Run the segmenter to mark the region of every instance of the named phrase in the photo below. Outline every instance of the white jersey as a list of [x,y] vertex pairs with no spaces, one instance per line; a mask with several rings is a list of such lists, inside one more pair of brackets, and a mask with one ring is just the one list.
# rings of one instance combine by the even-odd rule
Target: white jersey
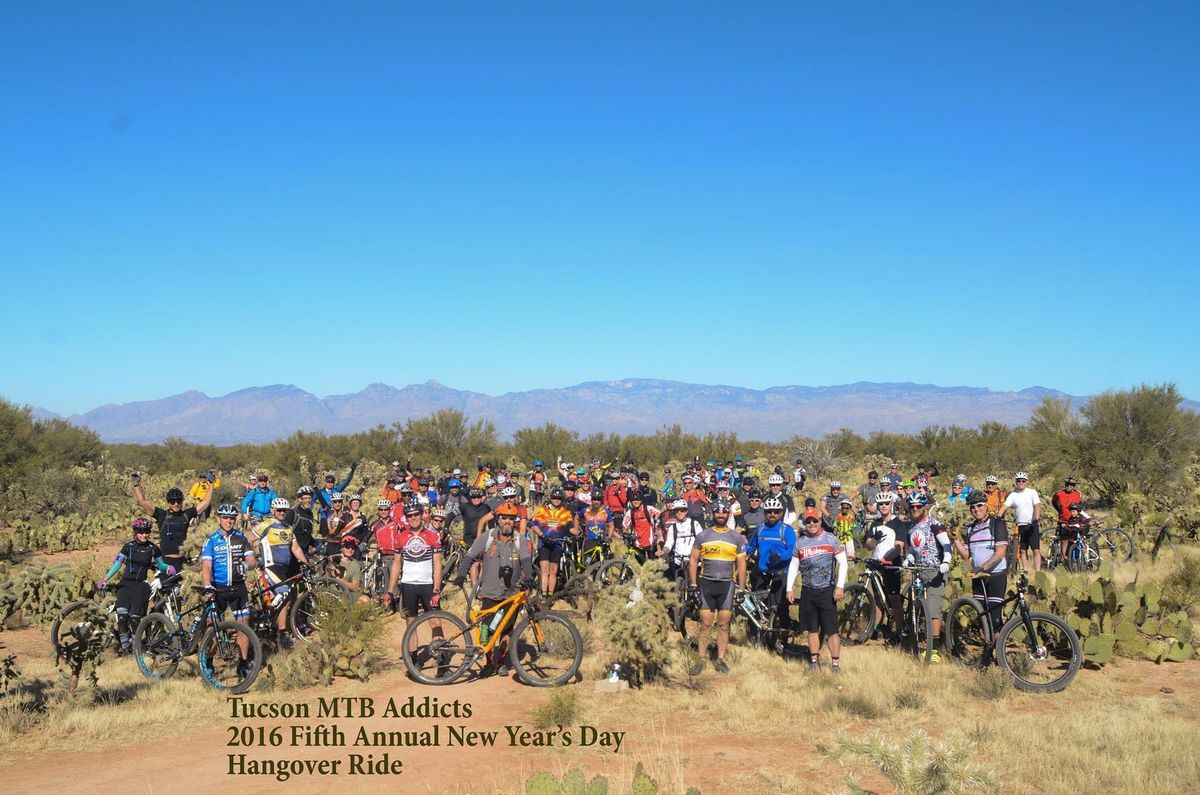
[[1040,504],[1040,497],[1035,489],[1028,487],[1022,490],[1010,492],[1004,503],[1005,508],[1012,508],[1014,512],[1014,520],[1017,525],[1027,525],[1032,523],[1034,519],[1034,506]]
[[690,517],[666,524],[665,548],[668,554],[678,559],[687,559],[690,555],[696,538],[704,529],[702,522]]

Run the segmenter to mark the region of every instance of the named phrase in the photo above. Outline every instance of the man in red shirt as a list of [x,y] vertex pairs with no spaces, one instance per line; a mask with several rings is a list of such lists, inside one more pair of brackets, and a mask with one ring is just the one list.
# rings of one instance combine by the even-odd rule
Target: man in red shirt
[[625,532],[634,536],[635,549],[639,562],[644,562],[647,557],[651,555],[656,544],[662,540],[659,531],[659,509],[646,503],[647,494],[640,489],[629,494],[629,506],[622,519],[622,527]]
[[1055,493],[1052,498],[1052,504],[1058,512],[1058,520],[1060,524],[1066,523],[1071,519],[1070,506],[1083,500],[1080,493],[1076,488],[1077,482],[1073,476],[1069,476],[1065,479],[1064,487]]

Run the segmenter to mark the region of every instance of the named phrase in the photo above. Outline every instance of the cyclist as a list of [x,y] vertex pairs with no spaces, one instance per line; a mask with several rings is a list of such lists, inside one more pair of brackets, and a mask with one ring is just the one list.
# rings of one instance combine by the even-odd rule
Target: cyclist
[[[245,577],[247,567],[253,567],[256,563],[253,547],[242,533],[234,529],[239,513],[238,508],[230,503],[223,503],[217,507],[218,529],[208,536],[201,551],[201,579],[205,590],[213,595],[215,608],[219,616],[223,615],[226,609],[231,609],[234,621],[245,622],[249,614]],[[248,665],[249,641],[242,633],[238,633],[237,643],[240,651],[239,674],[244,675]]]
[[716,494],[716,500],[727,504],[730,508],[730,515],[728,521],[730,529],[737,529],[741,523],[740,519],[742,511],[740,503],[734,498],[729,481],[723,479],[717,481],[715,486]]
[[658,493],[666,500],[674,501],[676,494],[676,480],[672,473],[671,467],[665,466],[663,472],[664,482],[664,486]]
[[297,504],[288,510],[284,518],[284,523],[291,527],[296,538],[301,548],[307,555],[314,547],[314,529],[316,520],[312,508],[314,489],[310,486],[305,485],[297,489]]
[[470,502],[462,492],[462,481],[456,477],[451,477],[446,480],[445,484],[446,488],[441,493],[439,501],[446,514],[446,526],[448,533],[452,529],[455,523],[462,520],[464,504]]
[[841,481],[835,480],[831,480],[829,484],[829,492],[821,497],[818,505],[822,518],[828,529],[834,529],[834,515],[839,511],[841,499],[843,498]]
[[591,501],[578,515],[578,523],[584,531],[583,548],[585,552],[594,547],[612,540],[613,527],[610,514],[603,504],[603,492],[599,489],[593,489],[591,493]]
[[544,470],[544,462],[540,459],[534,461],[534,470],[528,473],[529,490],[531,498],[531,501],[535,508],[543,502],[545,488],[547,483],[547,476]]
[[[263,585],[272,595],[271,601],[286,599],[290,592],[290,585],[286,583],[294,559],[305,565],[308,560],[291,527],[284,521],[291,505],[285,498],[277,497],[271,503],[274,519],[266,520],[244,534],[250,543],[258,544],[262,555],[257,555],[262,572]],[[281,631],[281,637],[286,637],[286,623],[287,611],[281,610],[277,617],[278,627]]]
[[[501,506],[497,513],[497,527],[478,536],[464,557],[456,575],[456,584],[461,585],[476,563],[481,564],[477,579],[477,590],[482,610],[488,610],[514,594],[518,588],[535,587],[529,546],[515,535],[516,513],[510,506]],[[505,649],[498,642],[484,674],[495,672],[502,676],[507,674]]]
[[693,518],[699,520],[704,520],[706,507],[711,501],[706,492],[702,489],[696,475],[686,474],[682,478],[684,491],[681,497],[687,502],[689,510],[688,515]]
[[677,498],[668,506],[670,518],[665,522],[665,537],[663,545],[656,554],[667,559],[667,578],[673,581],[679,573],[684,572],[696,539],[704,528],[701,522],[689,516],[686,500]]
[[1068,508],[1068,520],[1059,523],[1060,558],[1066,560],[1068,547],[1074,541],[1079,538],[1086,540],[1092,528],[1093,523],[1091,517],[1083,509],[1082,502],[1076,501],[1070,504]]
[[463,521],[463,542],[469,546],[482,534],[483,527],[480,520],[491,513],[491,509],[484,501],[485,494],[482,488],[471,488],[468,492],[468,499],[462,506],[461,516]]
[[523,536],[527,536],[529,531],[529,517],[527,509],[518,502],[518,493],[515,487],[510,485],[503,488],[499,493],[500,500],[494,508],[480,520],[482,527],[490,527],[494,525],[495,511],[500,505],[505,505],[514,509],[518,516],[517,534]]
[[820,652],[822,635],[826,638],[832,661],[832,671],[840,674],[840,641],[836,603],[841,600],[847,572],[847,563],[845,551],[837,537],[825,530],[820,511],[809,507],[802,515],[805,532],[797,538],[796,546],[787,571],[785,595],[789,604],[796,602],[794,588],[797,575],[802,575],[799,615],[801,629],[808,632],[809,671],[820,670]]
[[643,503],[648,506],[657,507],[658,503],[658,494],[651,488],[650,481],[650,473],[643,471],[638,473],[638,489],[643,496]]
[[958,476],[963,478],[961,481],[956,477],[952,484],[950,493],[947,496],[947,503],[952,506],[962,503],[965,504],[970,494],[966,489],[966,480],[965,476]]
[[[563,507],[567,509],[573,516],[577,516],[586,506],[584,501],[578,498],[579,486],[576,482],[570,480],[560,486],[564,494],[563,503]],[[589,498],[594,491],[589,490]]]
[[[395,604],[394,592],[398,581],[400,585],[400,605],[406,624],[411,624],[422,611],[427,611],[439,608],[443,565],[442,542],[439,530],[435,524],[424,526],[411,526],[401,530],[395,541],[396,553],[392,559],[384,603],[388,608]],[[435,636],[441,636],[440,622],[433,627]],[[410,650],[415,650],[416,638],[410,640]]]
[[133,520],[132,527],[135,537],[126,543],[117,554],[110,568],[98,584],[100,590],[106,589],[109,580],[124,566],[124,570],[117,592],[117,603],[116,610],[121,651],[126,654],[130,653],[132,633],[146,612],[150,591],[146,578],[151,565],[169,575],[175,575],[176,569],[163,560],[159,547],[149,540],[152,525],[149,519],[140,517]]
[[987,494],[976,492],[966,499],[971,515],[971,521],[964,531],[965,543],[959,538],[955,539],[955,549],[963,559],[970,561],[973,578],[972,591],[990,617],[993,628],[998,629],[1000,625],[1000,613],[1007,586],[1007,563],[1006,556],[1009,539],[1007,526],[1002,516],[991,516]]
[[763,503],[764,522],[750,538],[747,544],[747,554],[754,559],[759,589],[765,585],[769,590],[771,601],[776,604],[780,629],[787,629],[790,619],[784,595],[787,569],[794,552],[797,540],[795,529],[784,522],[785,509],[780,499],[772,497]]
[[932,662],[940,662],[940,654],[942,623],[941,617],[944,611],[945,576],[949,571],[952,558],[950,539],[945,527],[928,513],[929,500],[922,492],[914,491],[908,498],[910,520],[904,530],[904,540],[907,564],[924,568],[937,568],[936,572],[917,571],[915,576],[920,576],[925,586],[925,593],[932,622],[933,639]]
[[612,515],[614,523],[623,525],[624,512],[629,501],[628,496],[629,490],[628,485],[621,473],[609,471],[608,476],[610,480],[608,484],[604,489],[604,503]]
[[898,493],[903,480],[902,476],[899,475],[897,463],[891,463],[889,466],[889,472],[883,479],[890,483],[892,490]]
[[794,467],[792,473],[792,480],[793,490],[798,493],[803,490],[807,477],[807,472],[802,463],[802,458],[797,458],[794,462]]
[[346,502],[348,512],[351,516],[351,520],[344,530],[345,533],[353,533],[360,541],[364,540],[367,536],[371,519],[363,514],[361,510],[363,499],[360,494],[352,494]]
[[791,514],[796,514],[794,498],[784,492],[784,480],[782,474],[778,473],[773,473],[767,477],[768,491],[764,498],[769,498],[773,497],[780,500],[784,505],[786,513]]
[[887,603],[886,611],[891,629],[891,639],[898,637],[902,611],[901,574],[898,564],[903,551],[904,525],[895,513],[895,493],[881,490],[875,497],[877,517],[864,535],[864,543],[880,572]]
[[628,507],[623,516],[622,523],[622,531],[631,540],[637,561],[643,563],[651,555],[656,545],[661,543],[661,534],[659,533],[660,511],[645,501],[654,493],[650,488],[630,490]]
[[1008,494],[998,487],[999,480],[997,475],[990,474],[985,477],[985,496],[987,500],[988,510],[988,516],[1000,516],[1004,509],[1004,504]]
[[1070,505],[1081,502],[1082,498],[1080,492],[1076,489],[1077,481],[1073,476],[1069,476],[1065,479],[1063,488],[1056,492],[1052,497],[1051,503],[1058,513],[1058,520],[1060,524],[1069,521],[1071,517],[1070,510]]
[[177,571],[182,570],[184,560],[180,551],[190,529],[196,521],[199,514],[207,509],[215,490],[210,490],[205,499],[196,505],[185,509],[183,506],[184,496],[180,489],[172,487],[166,493],[167,510],[153,506],[145,499],[140,482],[140,474],[136,472],[131,475],[135,499],[141,510],[152,516],[159,529],[161,554],[167,564],[175,567]]
[[[221,478],[213,471],[207,471],[199,474],[190,489],[188,495],[195,505],[204,502],[211,503],[210,491],[214,493],[222,484]],[[207,520],[209,511],[208,507],[203,511],[199,512],[199,521]]]
[[879,476],[877,471],[872,469],[868,473],[868,482],[857,489],[858,494],[864,516],[869,516],[873,518],[876,516],[875,509],[876,507],[875,498],[881,489],[879,483]]
[[1040,571],[1042,559],[1040,548],[1040,534],[1039,523],[1041,510],[1039,494],[1035,489],[1028,487],[1028,475],[1024,472],[1017,472],[1014,477],[1015,489],[1006,497],[1001,514],[1003,518],[1011,508],[1014,514],[1014,522],[1017,528],[1018,554],[1023,569],[1028,571],[1030,567],[1030,556],[1033,560],[1033,571]]
[[259,473],[255,479],[256,486],[246,492],[241,504],[242,515],[247,523],[263,521],[271,517],[271,502],[277,497],[276,493],[269,485],[269,477],[264,473]]
[[[756,489],[751,489],[746,496],[747,502],[746,507],[739,516],[741,531],[750,543],[760,528],[765,524],[766,518],[763,506],[763,494]],[[779,501],[781,506],[783,501]]]
[[838,511],[833,517],[832,523],[836,534],[845,549],[848,560],[852,561],[856,560],[854,539],[857,531],[862,525],[854,511],[852,499],[848,496],[843,495],[839,501]]
[[[549,504],[540,505],[535,511],[532,522],[533,533],[538,537],[538,548],[537,559],[540,572],[541,591],[544,596],[550,596],[557,588],[557,580],[558,568],[562,559],[562,541],[569,535],[574,524],[574,516],[563,505],[564,493],[561,488],[555,487],[549,493]],[[514,510],[516,506],[508,506]]]
[[703,670],[707,653],[707,642],[715,617],[717,625],[715,669],[722,674],[730,672],[725,659],[728,643],[735,585],[744,588],[747,581],[745,541],[741,534],[729,528],[730,505],[718,500],[712,507],[712,524],[704,529],[696,538],[689,558],[688,580],[691,594],[698,595],[700,602],[698,644],[698,659],[689,670],[689,675],[696,676]]
[[337,483],[335,476],[331,473],[327,473],[324,478],[324,487],[316,492],[316,498],[319,504],[321,519],[327,518],[334,509],[332,498],[334,494],[343,494],[348,487],[358,465],[356,461],[351,467],[348,475],[341,483]]
[[341,540],[341,549],[338,565],[333,576],[353,593],[358,595],[359,600],[364,603],[369,601],[361,592],[363,569],[362,563],[357,556],[359,552],[359,544],[354,536],[346,535]]

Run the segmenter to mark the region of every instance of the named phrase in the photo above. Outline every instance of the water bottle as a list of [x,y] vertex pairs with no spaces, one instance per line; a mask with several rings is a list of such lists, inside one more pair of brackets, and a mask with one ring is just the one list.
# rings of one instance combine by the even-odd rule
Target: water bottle
[[498,611],[489,625],[490,631],[494,633],[500,625],[507,611],[503,610]]
[[194,635],[199,627],[204,616],[204,611],[199,611],[195,617],[189,630],[189,634]]
[[743,597],[743,601],[742,605],[747,612],[751,614],[754,613],[754,606],[752,601],[748,594]]
[[619,663],[613,663],[608,677],[608,681],[614,683],[618,682],[620,679],[620,673],[621,667]]

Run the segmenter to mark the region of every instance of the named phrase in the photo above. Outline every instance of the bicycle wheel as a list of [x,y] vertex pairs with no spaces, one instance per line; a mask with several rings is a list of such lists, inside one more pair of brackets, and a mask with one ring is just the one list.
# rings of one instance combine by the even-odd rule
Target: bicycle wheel
[[933,639],[932,620],[926,599],[910,599],[909,608],[906,613],[906,644],[908,649],[917,659],[926,663],[931,662],[933,650]]
[[634,575],[632,568],[626,560],[619,558],[613,558],[601,562],[596,568],[594,574],[597,583],[604,587],[625,583],[632,579]]
[[696,600],[686,598],[680,608],[676,628],[685,640],[693,643],[697,640],[700,626],[699,606]]
[[103,623],[99,621],[99,615],[92,611],[84,610],[98,604],[93,600],[80,600],[67,605],[53,621],[50,632],[50,640],[54,651],[57,656],[61,650],[60,633],[89,643],[99,641],[105,648],[114,642],[110,616],[106,613]]
[[1108,528],[1099,531],[1092,538],[1092,543],[1102,556],[1106,556],[1114,562],[1128,561],[1133,557],[1134,545],[1132,540],[1126,532],[1118,528]]
[[876,627],[876,609],[875,598],[867,588],[860,584],[852,584],[845,587],[842,601],[838,611],[839,634],[843,642],[852,645],[862,644],[870,639]]
[[451,683],[461,676],[477,657],[481,650],[473,643],[467,623],[456,615],[442,610],[431,610],[423,613],[406,628],[402,639],[403,661],[410,677],[421,683],[431,685],[443,685]]
[[[221,621],[214,626],[210,624],[202,636],[198,648],[198,658],[201,675],[211,687],[234,694],[242,693],[249,689],[261,670],[263,657],[260,640],[248,626],[236,621]],[[243,657],[243,644],[247,651],[247,656]]]
[[1074,631],[1061,619],[1051,614],[1031,611],[1028,616],[1033,632],[1032,636],[1020,614],[1013,617],[1001,630],[997,639],[998,659],[1001,668],[1012,676],[1016,687],[1021,690],[1033,692],[1058,692],[1068,686],[1078,672],[1082,662],[1082,654],[1079,640]]
[[583,656],[583,640],[578,630],[572,622],[564,616],[554,612],[540,611],[524,615],[517,624],[510,640],[509,656],[511,665],[518,676],[527,683],[536,687],[560,686],[574,679],[579,669]]
[[313,584],[297,597],[288,614],[288,627],[292,634],[303,642],[311,644],[319,640],[319,633],[331,607],[339,603],[348,605],[350,601],[348,588],[338,581],[327,578],[318,578]]
[[948,654],[963,665],[973,668],[982,668],[989,663],[992,655],[993,639],[991,627],[982,604],[975,597],[960,597],[953,602],[947,615],[944,631],[944,639]]
[[184,644],[176,625],[166,615],[159,613],[151,613],[140,621],[134,633],[133,648],[136,661],[143,675],[152,680],[161,680],[171,677],[176,671],[180,661],[184,656]]
[[1068,570],[1073,573],[1082,573],[1087,571],[1087,561],[1085,560],[1083,552],[1084,546],[1082,542],[1076,541],[1069,544],[1066,560],[1066,566]]

